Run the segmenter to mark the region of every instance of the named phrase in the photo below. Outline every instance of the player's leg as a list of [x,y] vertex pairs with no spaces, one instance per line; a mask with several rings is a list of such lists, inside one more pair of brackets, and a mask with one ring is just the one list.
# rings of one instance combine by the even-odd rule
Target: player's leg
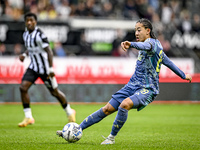
[[37,78],[37,76],[35,76],[33,71],[29,69],[28,69],[24,75],[22,79],[21,86],[20,84],[20,89],[21,99],[22,103],[25,116],[24,120],[17,125],[20,127],[25,127],[30,124],[33,124],[35,121],[32,115],[32,112],[30,106],[30,98],[28,92],[28,91],[31,86],[35,81]]
[[[97,123],[107,116],[111,114],[117,110],[109,103],[108,102],[105,106],[95,112],[90,115],[84,120],[83,121],[80,125],[80,126],[82,129],[83,130],[96,123]],[[117,104],[118,106],[118,103]]]
[[128,111],[133,107],[133,103],[131,99],[129,97],[127,98],[123,101],[122,102],[118,108],[118,112],[115,119],[113,124],[111,133],[110,134],[101,144],[114,144],[115,142],[115,137],[126,121],[128,116]]
[[53,96],[57,98],[57,99],[60,103],[66,113],[68,117],[68,122],[75,122],[76,120],[75,116],[76,114],[75,110],[73,109],[71,109],[70,105],[67,101],[66,97],[64,93],[58,89],[58,85],[56,80],[55,77],[47,79],[45,78],[47,77],[42,77],[40,78],[44,81],[45,85],[49,90],[52,95]]
[[146,106],[151,102],[154,100],[156,95],[154,95],[152,91],[148,89],[141,89],[137,91],[132,95],[124,100],[120,105],[118,109],[118,112],[112,127],[112,130],[110,134],[102,144],[112,144],[116,143],[114,141],[115,137],[122,127],[126,121],[128,116],[128,111],[133,108],[137,108],[138,110],[138,111],[145,107]]
[[[120,104],[119,102],[113,99],[111,99],[106,105],[90,115],[85,119],[84,119],[80,125],[80,126],[82,129],[83,130],[96,123],[97,123],[107,116],[111,114],[116,111]],[[62,131],[60,130],[59,129],[56,133],[57,135],[62,137],[63,135],[62,136]]]
[[[103,107],[86,118],[80,125],[82,129],[83,130],[88,127],[100,121],[108,115],[112,114],[113,112],[117,111],[119,106],[124,99],[125,97],[129,97],[125,95],[128,95],[129,93],[127,91],[126,87],[125,87],[121,89],[113,95],[112,94],[112,98],[113,96],[116,98],[113,98]],[[117,96],[117,101],[116,99]]]
[[70,106],[69,102],[68,104],[66,98],[63,92],[62,92],[57,88],[53,90],[50,90],[51,94],[55,97],[56,97],[58,101],[59,101],[62,106],[68,117],[68,122],[75,122],[76,120],[76,116],[75,118],[76,112],[76,111],[70,107]]

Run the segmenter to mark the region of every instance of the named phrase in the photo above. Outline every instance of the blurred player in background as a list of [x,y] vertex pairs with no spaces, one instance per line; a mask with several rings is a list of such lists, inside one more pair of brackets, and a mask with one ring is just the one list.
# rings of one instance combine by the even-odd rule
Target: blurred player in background
[[[161,68],[161,64],[163,64],[170,68],[170,69],[183,79],[188,80],[191,82],[192,78],[190,74],[186,74],[182,71],[167,57],[163,51],[163,48],[159,41],[156,38],[153,32],[153,28],[151,22],[146,19],[141,19],[136,22],[135,29],[136,42],[132,42],[126,41],[121,43],[122,49],[125,51],[131,47],[139,50],[138,60],[137,58],[135,73],[132,76],[127,84],[121,89],[114,94],[109,102],[103,107],[87,117],[80,125],[83,130],[96,123],[100,121],[107,116],[117,111],[118,112],[114,121],[110,135],[100,144],[115,144],[115,138],[118,133],[126,121],[128,116],[128,111],[132,109],[136,109],[139,111],[141,110],[154,100],[159,93],[159,73]],[[62,136],[62,131],[57,131],[57,135]]]
[[30,106],[30,99],[28,93],[28,91],[31,86],[38,78],[42,79],[45,85],[53,96],[57,98],[58,101],[60,102],[68,117],[68,122],[75,122],[75,110],[71,108],[66,99],[65,95],[58,89],[58,85],[56,80],[55,75],[53,68],[53,55],[52,51],[49,46],[49,43],[47,38],[44,34],[37,26],[37,17],[35,14],[31,13],[27,13],[24,17],[25,22],[26,30],[23,35],[23,38],[26,49],[25,53],[21,54],[18,58],[23,62],[26,56],[30,55],[31,62],[22,79],[21,86],[20,84],[20,89],[22,104],[24,109],[25,117],[23,121],[18,124],[19,127],[25,127],[30,124],[33,124],[35,121],[32,115],[31,109]]

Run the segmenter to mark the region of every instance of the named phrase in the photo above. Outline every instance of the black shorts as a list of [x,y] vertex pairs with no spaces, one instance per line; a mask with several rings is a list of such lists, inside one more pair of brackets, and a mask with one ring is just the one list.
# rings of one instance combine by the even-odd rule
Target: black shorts
[[27,80],[25,81],[29,81],[33,83],[39,78],[41,78],[41,79],[44,83],[47,88],[51,90],[52,90],[58,87],[57,81],[56,81],[55,77],[47,79],[48,75],[46,74],[39,74],[34,71],[33,70],[28,68],[25,73],[22,79],[22,81]]

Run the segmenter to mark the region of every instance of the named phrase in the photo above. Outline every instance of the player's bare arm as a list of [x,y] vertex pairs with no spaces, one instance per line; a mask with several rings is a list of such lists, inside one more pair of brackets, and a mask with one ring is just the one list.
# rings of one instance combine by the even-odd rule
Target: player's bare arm
[[49,65],[50,69],[49,67],[49,76],[47,77],[54,77],[55,75],[53,68],[53,53],[49,46],[47,46],[47,47],[43,49],[47,52]]
[[125,42],[121,42],[121,46],[124,51],[128,51],[126,50],[130,47],[131,43],[132,42],[126,41]]

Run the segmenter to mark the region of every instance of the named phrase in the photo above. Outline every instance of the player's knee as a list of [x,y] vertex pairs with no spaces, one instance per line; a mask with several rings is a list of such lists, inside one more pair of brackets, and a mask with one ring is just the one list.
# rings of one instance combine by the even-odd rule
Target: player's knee
[[133,103],[131,99],[129,98],[125,99],[120,105],[120,107],[125,109],[129,110],[133,107]]
[[115,111],[116,111],[116,110],[110,107],[106,106],[105,105],[102,109],[105,114],[108,115],[109,115]]
[[126,103],[121,103],[120,107],[124,109],[125,109],[129,110],[130,108],[130,106]]
[[110,114],[110,112],[108,108],[107,107],[103,107],[102,109],[105,114],[108,115]]
[[19,88],[20,92],[23,92],[24,93],[28,91],[29,90],[25,87],[21,85]]

